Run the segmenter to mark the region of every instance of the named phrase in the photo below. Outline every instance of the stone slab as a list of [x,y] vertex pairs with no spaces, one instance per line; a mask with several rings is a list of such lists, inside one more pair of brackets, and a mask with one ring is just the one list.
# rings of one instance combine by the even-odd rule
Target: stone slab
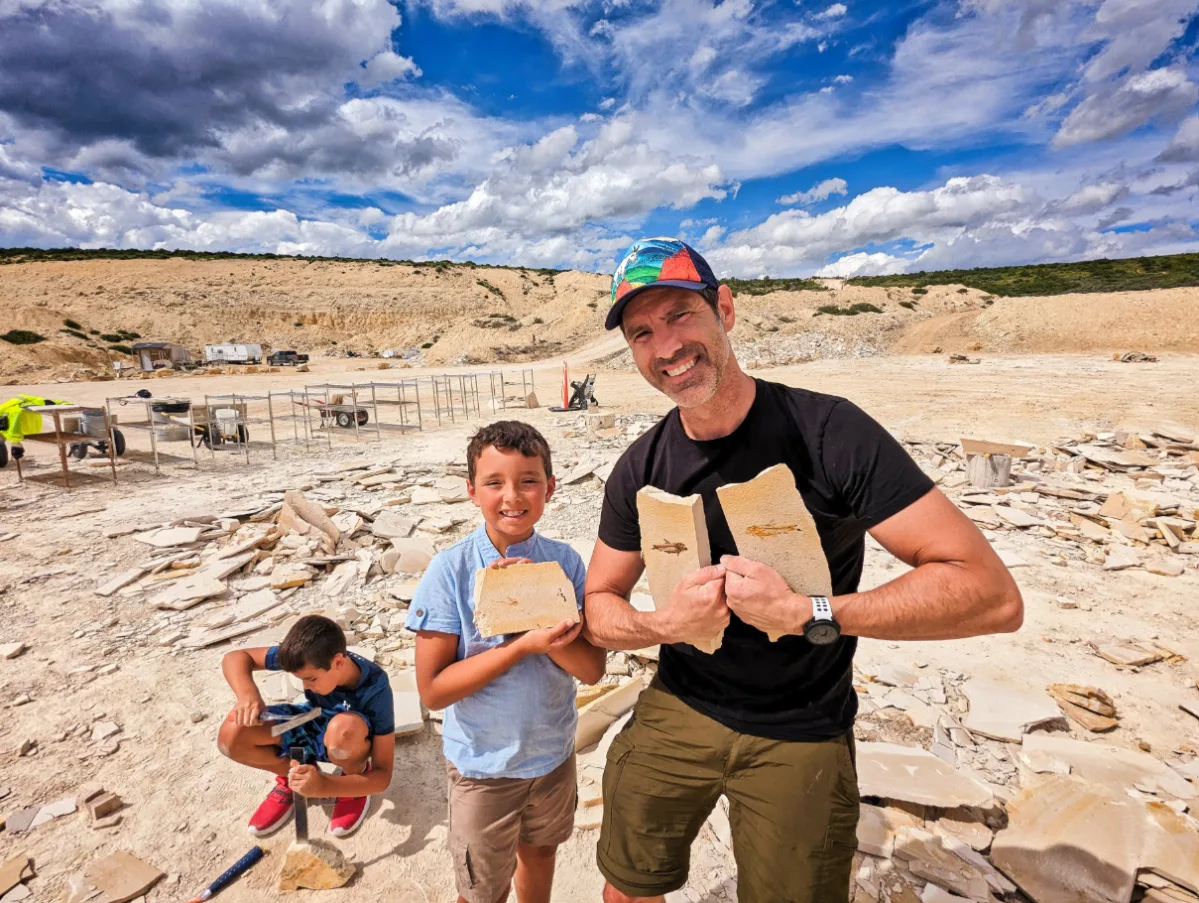
[[[795,476],[785,464],[778,464],[766,469],[750,481],[718,487],[717,494],[739,554],[748,559],[768,565],[781,575],[795,593],[832,596],[830,571],[813,518],[808,510],[796,485]],[[770,634],[769,639],[776,641],[781,634]]]
[[579,613],[573,585],[557,561],[529,564],[518,564],[503,568],[484,568],[476,571],[474,594],[474,623],[484,638],[556,626],[566,620],[579,621]]
[[960,806],[989,806],[994,795],[984,784],[921,748],[874,742],[862,742],[857,745],[857,761],[860,793],[864,795],[948,808]]
[[1066,727],[1065,720],[1056,702],[1047,695],[1034,693],[1018,688],[980,679],[972,679],[963,684],[962,691],[969,701],[969,712],[963,723],[968,731],[993,739],[1011,742],[1020,742],[1024,734],[1035,727],[1054,726]]

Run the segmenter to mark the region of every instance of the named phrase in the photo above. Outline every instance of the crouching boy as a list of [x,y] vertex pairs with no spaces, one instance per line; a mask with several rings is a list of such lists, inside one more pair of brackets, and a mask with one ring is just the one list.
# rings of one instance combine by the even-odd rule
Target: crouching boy
[[[222,670],[238,701],[219,729],[218,749],[236,762],[276,774],[276,785],[249,820],[249,832],[257,837],[272,834],[288,822],[294,813],[294,792],[306,797],[337,797],[328,831],[335,837],[346,837],[361,825],[369,810],[370,795],[385,791],[391,780],[395,745],[393,699],[387,675],[379,666],[347,650],[345,634],[334,621],[315,614],[298,619],[279,646],[234,650],[223,657]],[[302,681],[306,702],[265,706],[251,673],[260,670],[287,671]],[[288,750],[297,746],[305,748],[311,762],[329,762],[341,768],[338,775],[325,775],[314,765],[289,761]],[[307,712],[318,707],[322,715],[272,738],[272,724]]]
[[604,653],[581,637],[582,620],[506,637],[482,638],[475,626],[473,598],[476,570],[487,567],[520,567],[524,563],[557,561],[573,583],[581,619],[586,567],[572,546],[537,535],[534,528],[555,488],[549,446],[538,430],[522,422],[502,421],[483,428],[468,443],[468,493],[484,518],[477,531],[435,557],[416,591],[406,624],[416,632],[416,673],[421,698],[430,709],[445,709],[443,737],[449,782],[449,843],[460,903],[500,903],[507,898],[514,879],[518,903],[549,903],[556,849],[573,831],[577,795],[574,747],[576,720],[574,678],[593,684],[604,674]]

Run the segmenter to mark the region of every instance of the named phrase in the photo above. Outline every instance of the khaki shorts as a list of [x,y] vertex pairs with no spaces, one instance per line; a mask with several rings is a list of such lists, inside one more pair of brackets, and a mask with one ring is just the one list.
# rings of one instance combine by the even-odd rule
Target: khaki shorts
[[458,893],[470,903],[495,903],[509,888],[515,871],[517,846],[557,846],[570,838],[573,832],[577,795],[576,761],[573,753],[566,762],[547,775],[531,779],[476,779],[464,777],[447,762],[449,781],[449,848],[452,856]]
[[603,783],[604,811],[596,859],[601,872],[616,889],[632,897],[658,896],[679,889],[687,882],[691,844],[722,793],[727,796],[740,903],[848,903],[859,803],[852,735],[816,743],[777,741],[735,732],[686,705],[656,681],[641,694],[632,719],[609,748]]

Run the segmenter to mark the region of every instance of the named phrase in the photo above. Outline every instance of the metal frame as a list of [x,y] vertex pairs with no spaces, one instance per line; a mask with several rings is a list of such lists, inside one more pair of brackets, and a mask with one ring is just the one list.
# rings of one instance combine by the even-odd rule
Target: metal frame
[[[252,424],[268,424],[270,433],[270,446],[273,459],[277,461],[277,453],[274,424],[273,407],[270,393],[263,395],[253,395],[232,393],[219,395],[204,395],[206,415],[215,420],[214,407],[225,401],[238,413],[236,424],[245,428],[246,434],[245,442],[238,438],[237,443],[244,452],[245,462],[249,465],[251,440],[248,427]],[[267,418],[250,416],[251,403],[263,402],[267,404]],[[210,440],[209,445],[212,459],[216,456],[216,444]],[[237,406],[244,405],[244,414]],[[212,435],[212,424],[209,430]]]
[[[198,454],[195,427],[192,411],[193,405],[190,399],[173,397],[143,398],[136,396],[118,396],[105,398],[105,407],[114,426],[118,425],[113,410],[114,403],[123,407],[134,405],[143,405],[146,420],[133,422],[122,420],[119,424],[122,430],[144,431],[149,433],[155,475],[160,475],[160,459],[157,439],[155,431],[158,427],[170,426],[171,421],[157,425],[153,419],[153,405],[157,404],[188,403],[187,425],[189,445],[192,451],[193,465],[198,470]],[[180,427],[184,424],[176,422]]]

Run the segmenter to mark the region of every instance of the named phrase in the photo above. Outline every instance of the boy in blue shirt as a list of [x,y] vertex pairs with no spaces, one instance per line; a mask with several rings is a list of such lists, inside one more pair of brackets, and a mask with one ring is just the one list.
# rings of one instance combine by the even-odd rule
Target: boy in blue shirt
[[[329,829],[336,838],[355,832],[368,814],[370,795],[383,792],[390,783],[395,749],[394,701],[387,674],[373,662],[347,651],[345,634],[335,622],[318,614],[299,618],[279,646],[235,650],[223,656],[222,670],[238,701],[218,732],[218,750],[235,761],[276,774],[276,786],[252,816],[248,828],[252,836],[270,835],[288,822],[294,813],[294,792],[309,797],[337,797]],[[251,676],[255,670],[287,670],[303,682],[306,703],[266,706]],[[272,724],[260,720],[265,712],[284,720],[315,708],[323,714],[274,738],[270,734]],[[324,761],[339,765],[343,774],[328,777],[314,765],[289,761],[288,750],[295,745],[306,748],[310,762]]]
[[[443,739],[449,777],[449,844],[461,903],[503,903],[514,879],[519,903],[549,903],[557,847],[572,835],[577,794],[574,749],[576,721],[574,678],[595,684],[604,675],[605,653],[581,637],[585,568],[579,554],[566,543],[545,539],[533,529],[555,489],[549,445],[536,428],[518,421],[501,421],[480,429],[467,446],[468,492],[485,519],[479,529],[433,559],[413,598],[406,626],[417,633],[415,666],[420,696],[428,708],[445,709]],[[483,639],[474,625],[474,582],[477,569],[557,560],[574,585],[581,620],[512,636]]]

